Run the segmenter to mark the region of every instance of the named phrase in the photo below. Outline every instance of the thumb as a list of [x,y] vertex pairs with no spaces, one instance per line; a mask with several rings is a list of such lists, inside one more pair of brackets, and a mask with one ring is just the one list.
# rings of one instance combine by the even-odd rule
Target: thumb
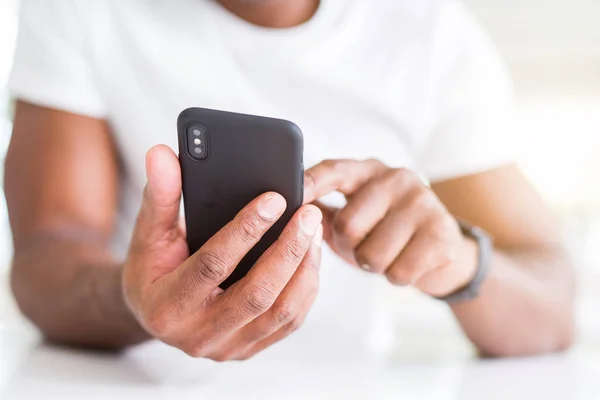
[[161,239],[173,231],[179,229],[179,214],[181,194],[181,173],[179,161],[172,149],[164,145],[157,145],[149,150],[146,156],[147,185],[144,191],[143,201],[138,219],[138,231],[146,240]]

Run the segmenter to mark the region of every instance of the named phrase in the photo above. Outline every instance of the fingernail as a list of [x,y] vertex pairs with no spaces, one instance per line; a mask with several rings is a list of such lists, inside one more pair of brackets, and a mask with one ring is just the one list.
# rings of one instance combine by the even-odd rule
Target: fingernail
[[370,265],[366,264],[361,264],[361,268],[366,271],[370,271],[371,269]]
[[313,239],[313,242],[316,246],[321,247],[322,247],[323,239],[323,225],[319,225],[319,226],[315,235]]
[[285,200],[282,196],[273,194],[268,194],[263,200],[260,204],[258,208],[259,215],[263,218],[268,220],[272,220],[278,217],[284,210],[286,206]]
[[318,229],[321,224],[322,219],[320,213],[314,210],[309,211],[305,212],[300,221],[300,226],[303,231],[308,235],[315,235]]

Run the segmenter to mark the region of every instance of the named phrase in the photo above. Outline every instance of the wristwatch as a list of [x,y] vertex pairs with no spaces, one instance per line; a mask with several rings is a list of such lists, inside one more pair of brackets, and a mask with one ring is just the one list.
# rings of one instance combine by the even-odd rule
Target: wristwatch
[[493,243],[491,237],[482,229],[462,221],[458,221],[459,225],[464,236],[474,239],[478,248],[477,269],[474,277],[467,285],[448,295],[441,297],[437,297],[437,299],[449,303],[456,303],[471,300],[477,297],[480,291],[481,286],[487,275],[490,265],[491,259],[493,252]]

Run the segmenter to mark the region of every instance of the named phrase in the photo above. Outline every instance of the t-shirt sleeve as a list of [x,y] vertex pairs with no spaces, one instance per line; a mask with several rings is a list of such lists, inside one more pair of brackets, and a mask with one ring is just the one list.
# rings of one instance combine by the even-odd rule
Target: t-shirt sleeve
[[481,172],[514,162],[517,148],[513,85],[508,72],[493,44],[471,13],[457,1],[448,3],[439,13],[434,26],[430,50],[430,102],[427,113],[429,134],[419,153],[417,164],[419,171],[431,181],[439,181]]
[[75,0],[20,0],[18,37],[13,67],[8,84],[8,89],[15,98],[43,106],[99,118],[103,118],[106,113],[105,105],[98,91],[89,57],[90,49],[88,41],[84,34],[83,27]]

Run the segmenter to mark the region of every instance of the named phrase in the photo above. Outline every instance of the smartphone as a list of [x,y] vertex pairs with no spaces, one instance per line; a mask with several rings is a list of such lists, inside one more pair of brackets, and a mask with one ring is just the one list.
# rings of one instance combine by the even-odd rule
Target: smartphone
[[244,277],[264,252],[277,240],[283,229],[303,203],[304,170],[303,165],[303,135],[298,126],[289,121],[278,119],[199,108],[190,108],[183,111],[178,117],[178,137],[187,238],[190,254],[194,253],[222,228],[233,219],[240,210],[261,194],[271,191],[281,194],[287,200],[287,208],[282,216],[245,257],[229,277],[220,286],[226,289]]

